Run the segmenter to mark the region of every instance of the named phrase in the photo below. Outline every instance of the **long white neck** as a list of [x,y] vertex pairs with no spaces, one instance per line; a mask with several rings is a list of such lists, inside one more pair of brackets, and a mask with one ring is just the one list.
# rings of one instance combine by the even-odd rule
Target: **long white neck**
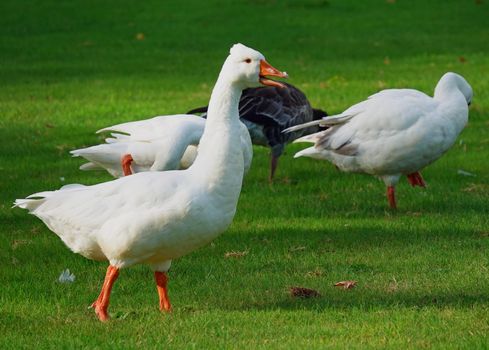
[[241,190],[244,168],[243,153],[240,138],[240,126],[238,108],[239,100],[241,96],[242,88],[235,83],[228,80],[222,71],[212,92],[209,104],[205,129],[199,144],[197,157],[190,170],[196,173],[199,183],[212,193],[215,194],[214,199],[223,210],[234,210]]
[[440,115],[449,120],[455,125],[457,134],[461,131],[468,121],[468,109],[467,100],[456,79],[452,74],[448,73],[441,78],[436,87],[434,93],[434,100],[439,101]]

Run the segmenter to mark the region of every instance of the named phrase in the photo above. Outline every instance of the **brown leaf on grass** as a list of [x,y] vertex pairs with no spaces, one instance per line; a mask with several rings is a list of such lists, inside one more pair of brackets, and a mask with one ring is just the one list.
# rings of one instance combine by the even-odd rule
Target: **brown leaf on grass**
[[145,34],[143,33],[138,33],[135,35],[135,39],[139,41],[145,40]]
[[323,89],[325,89],[329,88],[329,85],[327,81],[323,81],[319,83],[319,87]]
[[343,281],[335,283],[334,286],[339,287],[343,287],[345,289],[350,289],[354,288],[357,284],[357,281],[349,280],[345,281]]
[[392,293],[393,293],[397,292],[399,285],[395,277],[393,277],[391,282],[389,284],[387,288],[387,292]]
[[11,245],[12,249],[13,250],[17,249],[19,246],[24,245],[31,244],[32,242],[32,240],[20,239],[16,240],[13,240]]
[[298,180],[289,178],[290,177],[286,176],[285,177],[281,179],[281,182],[286,185],[296,185],[298,182]]
[[482,184],[470,183],[468,186],[461,190],[464,192],[473,193],[484,193],[488,191],[489,191],[489,186],[484,184]]
[[327,193],[321,192],[317,195],[317,200],[320,202],[326,201],[328,198],[329,197]]
[[310,271],[306,273],[306,277],[319,277],[323,275],[323,272],[318,268],[317,267],[314,271]]
[[466,63],[467,61],[467,59],[463,56],[459,56],[458,60],[459,60],[460,63]]
[[58,154],[61,155],[65,154],[68,150],[73,149],[73,147],[67,144],[59,144],[61,145],[57,145],[54,147],[58,150]]
[[225,258],[240,258],[245,256],[250,252],[246,251],[241,251],[243,252],[236,251],[232,251],[230,252],[226,252],[224,255]]
[[289,292],[292,297],[299,298],[308,298],[319,297],[322,295],[317,291],[312,289],[301,287],[289,287]]
[[385,57],[384,59],[384,63],[385,65],[389,65],[391,62],[389,57]]

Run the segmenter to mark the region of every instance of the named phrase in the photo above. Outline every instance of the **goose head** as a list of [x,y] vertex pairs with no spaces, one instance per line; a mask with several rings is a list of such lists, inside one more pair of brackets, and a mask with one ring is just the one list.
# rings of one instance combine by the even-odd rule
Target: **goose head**
[[471,87],[467,81],[460,75],[456,73],[450,72],[446,72],[442,77],[438,83],[435,89],[435,96],[444,94],[448,91],[455,89],[461,92],[465,98],[468,105],[470,105],[472,101],[473,95],[473,91]]
[[225,75],[228,80],[233,84],[239,85],[242,89],[266,85],[279,87],[281,88],[286,86],[279,82],[269,79],[270,76],[282,78],[287,78],[288,76],[286,72],[281,72],[269,64],[261,53],[242,44],[234,44],[230,50],[230,54],[226,60],[221,73]]

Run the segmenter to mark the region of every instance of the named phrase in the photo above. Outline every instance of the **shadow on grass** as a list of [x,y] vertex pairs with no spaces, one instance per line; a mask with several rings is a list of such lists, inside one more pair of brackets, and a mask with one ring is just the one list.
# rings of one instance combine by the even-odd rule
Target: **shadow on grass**
[[327,295],[312,299],[302,300],[292,299],[292,297],[264,304],[249,303],[251,305],[239,305],[235,307],[231,305],[221,305],[217,304],[219,309],[233,311],[263,311],[284,310],[288,311],[303,310],[322,312],[337,310],[352,310],[354,309],[367,310],[412,308],[413,310],[427,308],[433,308],[440,309],[456,307],[457,308],[471,308],[480,305],[489,305],[489,295],[482,292],[475,294],[457,292],[451,293],[428,293],[422,294],[402,293],[398,293],[387,295],[378,295],[358,296],[362,291],[358,289],[357,298],[353,297],[346,298],[331,296],[331,292]]

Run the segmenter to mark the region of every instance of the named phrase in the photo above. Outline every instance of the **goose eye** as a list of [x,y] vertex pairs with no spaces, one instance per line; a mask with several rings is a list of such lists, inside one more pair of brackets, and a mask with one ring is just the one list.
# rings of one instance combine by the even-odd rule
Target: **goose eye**
[[244,60],[246,63],[251,63],[252,60],[249,58],[248,58]]

